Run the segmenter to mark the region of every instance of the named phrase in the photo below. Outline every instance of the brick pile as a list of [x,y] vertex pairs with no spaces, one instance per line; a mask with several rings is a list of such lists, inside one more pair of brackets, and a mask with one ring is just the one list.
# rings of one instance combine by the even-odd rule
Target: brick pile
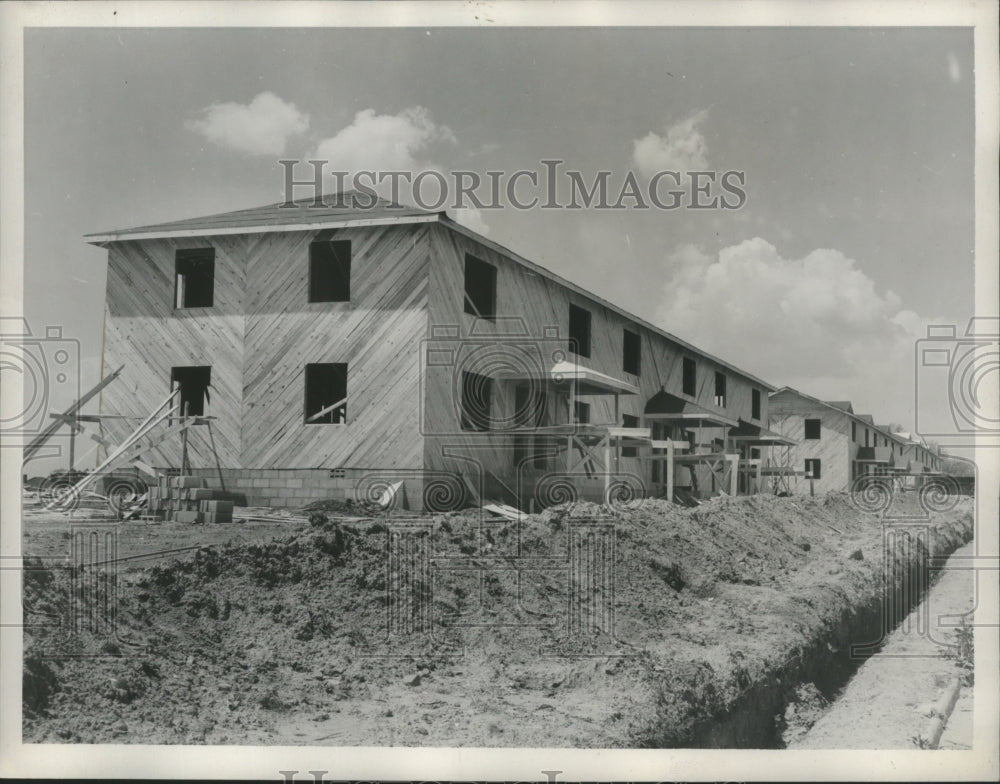
[[158,519],[168,519],[183,523],[232,523],[235,502],[240,501],[238,495],[220,489],[208,488],[206,478],[194,476],[160,476],[155,487],[149,487],[147,499],[147,514]]

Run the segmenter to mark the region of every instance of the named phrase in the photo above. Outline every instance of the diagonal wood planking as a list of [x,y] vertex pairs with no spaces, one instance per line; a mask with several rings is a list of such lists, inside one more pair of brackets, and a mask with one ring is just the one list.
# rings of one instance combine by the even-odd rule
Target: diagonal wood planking
[[[239,414],[242,391],[243,338],[244,326],[243,303],[246,277],[244,238],[229,237],[113,243],[109,252],[105,330],[104,367],[125,366],[121,377],[102,392],[101,411],[107,413],[144,417],[169,393],[171,367],[212,364],[211,399],[204,413],[220,418],[213,428],[220,459],[225,467],[238,467],[241,444]],[[173,310],[175,253],[178,248],[216,247],[214,307],[180,310]],[[212,459],[204,428],[195,428],[188,440],[193,463],[209,465]],[[169,440],[153,454],[157,465],[180,465],[181,449],[179,438]],[[128,422],[109,420],[103,425],[113,443],[121,443],[131,430]]]
[[[336,237],[352,241],[352,299],[351,303],[307,303],[309,242],[334,236],[332,231],[310,231],[189,239],[116,242],[110,246],[104,365],[126,364],[121,378],[103,395],[102,412],[143,416],[167,394],[172,366],[212,365],[212,390],[206,413],[218,418],[213,427],[222,467],[249,468],[420,467],[423,451],[417,434],[419,343],[426,333],[427,271],[427,230],[421,225],[341,230]],[[348,362],[348,423],[344,425],[304,425],[304,365],[309,362]],[[216,247],[214,307],[173,311],[174,253],[178,248]],[[188,441],[194,465],[213,465],[206,434],[196,429]],[[176,466],[180,463],[180,439],[165,443],[153,463]],[[106,427],[115,443],[129,434],[128,424],[111,420]]]
[[[565,340],[569,303],[579,304],[592,312],[592,355],[580,363],[638,385],[640,395],[622,397],[622,413],[641,417],[645,401],[662,388],[680,395],[682,356],[692,356],[698,363],[696,402],[714,409],[714,371],[728,374],[727,415],[749,419],[752,382],[543,275],[445,225],[413,224],[210,237],[197,239],[116,242],[110,244],[105,366],[126,363],[122,379],[105,394],[102,411],[143,416],[167,392],[172,365],[211,364],[214,395],[207,413],[219,418],[215,431],[223,466],[241,468],[460,468],[465,464],[440,457],[443,442],[483,442],[481,436],[448,436],[458,432],[452,372],[435,372],[421,379],[421,345],[432,325],[455,324],[466,338],[475,322],[463,308],[463,258],[469,251],[498,267],[498,313],[522,317],[532,337],[553,326]],[[352,240],[352,298],[350,303],[307,303],[309,242],[334,237]],[[344,425],[304,425],[304,365],[314,362],[348,362],[348,423]],[[212,309],[172,310],[174,255],[176,248],[216,246],[216,303]],[[635,377],[621,370],[622,328],[638,331],[642,346],[642,373]],[[493,448],[479,453],[485,468],[501,477],[512,472],[510,451]],[[593,422],[610,422],[614,415],[610,397],[589,398]],[[166,444],[159,463],[177,465],[179,445]],[[636,459],[623,458],[621,470],[641,475],[644,469]],[[190,447],[205,466],[210,457],[196,435]],[[512,408],[512,390],[500,389],[497,403],[506,410]],[[551,400],[548,422],[564,421],[566,414]],[[480,322],[487,339],[500,333],[495,325]],[[767,394],[761,390],[762,420],[767,421]],[[117,422],[109,427],[121,439],[127,429]],[[420,429],[446,437],[423,441]],[[495,446],[508,445],[509,437],[490,436]]]
[[[804,471],[806,459],[820,459],[821,478],[814,481],[814,490],[818,493],[848,490],[852,481],[851,464],[857,455],[858,445],[851,440],[850,420],[847,415],[789,392],[781,392],[772,397],[770,427],[780,433],[798,441],[797,445],[785,448],[780,453],[775,449],[775,454],[787,459],[792,469]],[[820,419],[820,439],[805,439],[805,419]],[[790,485],[795,493],[809,493],[809,481],[800,476],[792,478]]]
[[[422,462],[422,446],[417,435],[419,344],[426,331],[427,275],[427,242],[425,226],[411,225],[267,235],[253,239],[248,255],[248,289],[243,405],[243,464],[248,467],[277,468],[419,468]],[[352,241],[351,301],[347,303],[308,303],[308,251],[311,241],[335,237]],[[344,362],[348,364],[347,425],[304,424],[304,369],[307,363]]]
[[[691,351],[548,278],[446,226],[431,226],[430,325],[456,325],[461,336],[468,340],[473,328],[487,340],[501,329],[464,313],[464,256],[468,252],[497,267],[497,313],[522,318],[530,336],[540,337],[546,327],[555,327],[563,341],[567,337],[569,304],[582,306],[591,312],[591,357],[576,359],[580,364],[637,385],[641,393],[621,396],[621,412],[642,418],[645,402],[662,388],[714,411],[715,371],[727,375],[727,398],[724,414],[767,425],[768,391],[760,389],[761,419],[751,418],[753,383],[703,355]],[[513,482],[512,437],[459,434],[452,374],[428,369],[425,380],[425,431],[458,435],[427,439],[425,461],[428,469],[459,470],[462,462],[442,456],[445,445],[464,444],[486,471]],[[642,359],[639,376],[624,372],[622,365],[623,331],[626,327],[640,335]],[[608,424],[615,416],[612,396],[591,396],[580,399],[591,404],[591,422]],[[682,358],[687,355],[697,360],[696,395],[691,398],[682,394]],[[622,458],[619,469],[649,482],[649,467],[635,458]],[[565,401],[560,409],[550,400],[552,421],[566,422]],[[498,405],[511,407],[511,390],[497,390]],[[723,437],[722,429],[705,429],[701,434],[702,442]],[[710,487],[708,472],[699,468],[701,487]],[[485,441],[494,443],[494,450],[475,448]],[[688,470],[683,470],[683,481],[687,482]]]

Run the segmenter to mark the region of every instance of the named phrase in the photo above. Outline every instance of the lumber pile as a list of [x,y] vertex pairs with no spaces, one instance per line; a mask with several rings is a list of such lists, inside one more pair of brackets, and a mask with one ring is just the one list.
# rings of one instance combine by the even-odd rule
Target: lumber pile
[[209,488],[204,478],[192,476],[160,476],[155,487],[149,489],[147,500],[148,507],[147,514],[158,519],[169,519],[183,523],[229,523],[233,521],[233,510],[235,505],[246,506],[246,496],[219,489]]

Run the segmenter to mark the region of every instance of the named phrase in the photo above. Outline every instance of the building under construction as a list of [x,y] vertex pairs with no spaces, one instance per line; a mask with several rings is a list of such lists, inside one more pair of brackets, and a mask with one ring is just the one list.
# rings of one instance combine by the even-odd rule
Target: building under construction
[[148,438],[147,467],[218,477],[255,504],[296,506],[321,498],[393,499],[412,510],[442,510],[494,500],[528,510],[567,500],[753,492],[760,489],[761,448],[791,441],[767,430],[770,384],[661,330],[438,213],[379,202],[370,206],[351,193],[328,196],[319,207],[314,199],[87,236],[88,241],[109,250],[103,363],[106,370],[124,366],[119,378],[101,391],[102,439],[120,444],[158,409],[162,431],[181,424],[184,437]]

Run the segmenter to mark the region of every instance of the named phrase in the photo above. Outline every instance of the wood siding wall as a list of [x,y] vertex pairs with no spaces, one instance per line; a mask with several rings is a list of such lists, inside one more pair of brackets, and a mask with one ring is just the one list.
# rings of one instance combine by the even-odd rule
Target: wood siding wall
[[[573,303],[591,312],[591,350],[589,358],[567,357],[582,365],[639,386],[639,395],[622,395],[620,413],[642,418],[645,403],[662,388],[682,398],[682,357],[689,356],[697,361],[697,395],[692,400],[707,408],[714,409],[715,371],[727,374],[727,405],[723,412],[730,417],[751,420],[751,390],[757,386],[704,356],[687,350],[652,331],[638,326],[614,311],[524,267],[508,257],[442,225],[429,226],[431,259],[429,311],[429,329],[452,325],[460,341],[481,342],[498,339],[510,328],[510,319],[521,320],[529,336],[537,340],[540,353],[550,362],[551,347],[563,348],[568,337],[569,304]],[[430,467],[457,471],[464,461],[448,458],[442,451],[460,452],[463,443],[489,473],[513,482],[512,436],[454,435],[447,437],[431,437],[426,443],[425,464]],[[464,313],[464,260],[467,252],[497,267],[497,315],[495,324]],[[428,433],[459,434],[457,408],[454,399],[454,375],[442,370],[427,369],[424,418]],[[639,333],[641,345],[641,372],[638,377],[622,370],[623,328]],[[614,415],[612,396],[593,396],[580,398],[591,405],[590,420],[594,423],[611,423]],[[637,458],[621,458],[620,471],[648,481]],[[549,400],[549,416],[566,422],[566,402]],[[509,388],[498,393],[497,405],[511,410],[513,392]],[[767,424],[768,392],[761,388],[761,424]],[[721,438],[721,431],[703,433]]]
[[[141,417],[147,415],[168,393],[172,365],[212,365],[211,400],[204,413],[218,418],[213,425],[220,460],[225,468],[419,468],[423,450],[418,434],[419,343],[426,333],[428,235],[423,225],[343,229],[335,237],[352,241],[351,301],[347,303],[308,303],[308,265],[310,241],[334,238],[330,230],[115,243],[110,246],[104,368],[126,364],[122,376],[104,391],[102,412]],[[347,425],[304,425],[304,366],[318,361],[348,363]],[[216,247],[214,306],[209,308],[173,311],[174,253],[177,248]],[[171,439],[153,460],[156,465],[180,465],[180,439]],[[211,459],[199,427],[189,441],[194,464],[204,465]],[[121,440],[131,427],[109,419],[112,441]]]
[[[857,455],[859,445],[851,440],[851,417],[789,392],[780,392],[770,398],[770,429],[800,442],[797,446],[773,448],[771,460],[778,465],[788,465],[798,471],[804,471],[806,459],[819,459],[821,463],[821,478],[815,481],[815,491],[819,493],[849,490],[852,479],[851,466]],[[805,439],[805,419],[819,419],[821,423],[820,440]],[[809,481],[802,476],[792,477],[789,483],[794,493],[809,494]],[[863,447],[863,426],[858,422],[858,437]]]
[[[267,235],[259,241],[261,245],[249,259],[244,406],[243,459],[246,466],[257,468],[420,468],[423,449],[418,437],[418,401],[419,343],[426,331],[427,280],[427,228],[420,224]],[[332,239],[352,241],[351,302],[308,304],[308,265],[310,241]],[[304,424],[304,370],[306,363],[347,362],[347,423],[343,425]]]
[[[104,431],[112,443],[119,443],[169,394],[172,366],[212,365],[210,399],[204,413],[218,417],[212,428],[220,460],[225,467],[240,466],[246,275],[246,238],[236,236],[117,242],[109,247],[103,365],[106,373],[124,364],[124,372],[101,393],[101,413],[136,417],[129,421],[105,420]],[[174,310],[175,251],[181,249],[215,247],[214,307]],[[158,451],[143,458],[150,464],[180,466],[180,436],[167,440]],[[198,427],[188,437],[192,463],[205,464],[212,460],[204,427]]]

